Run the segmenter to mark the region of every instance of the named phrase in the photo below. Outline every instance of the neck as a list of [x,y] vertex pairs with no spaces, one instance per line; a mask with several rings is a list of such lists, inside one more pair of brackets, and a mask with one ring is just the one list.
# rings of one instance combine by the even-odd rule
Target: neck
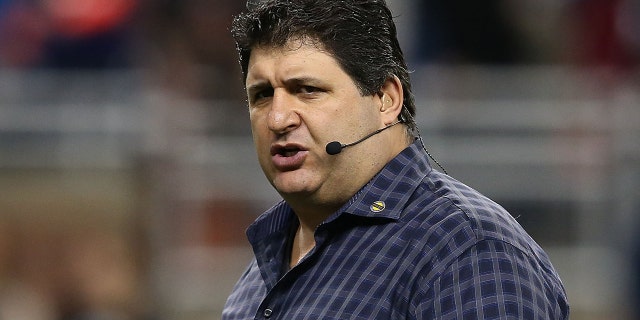
[[290,257],[289,266],[292,268],[300,262],[315,246],[315,228],[310,228],[301,222],[294,236],[293,243],[291,249],[291,253]]
[[[324,204],[316,204],[310,203],[309,199],[306,198],[299,201],[292,199],[285,199],[295,213],[299,221],[301,229],[313,231],[332,214],[338,210],[343,204],[330,205]],[[343,202],[344,204],[348,199]]]

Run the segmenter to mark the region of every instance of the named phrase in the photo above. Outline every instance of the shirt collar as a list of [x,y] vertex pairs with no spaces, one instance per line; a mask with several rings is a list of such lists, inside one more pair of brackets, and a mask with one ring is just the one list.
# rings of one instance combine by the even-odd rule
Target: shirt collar
[[400,217],[406,203],[424,177],[432,170],[425,152],[422,148],[420,142],[417,140],[405,149],[393,159],[367,184],[339,211],[336,214],[346,213],[362,217],[396,219]]

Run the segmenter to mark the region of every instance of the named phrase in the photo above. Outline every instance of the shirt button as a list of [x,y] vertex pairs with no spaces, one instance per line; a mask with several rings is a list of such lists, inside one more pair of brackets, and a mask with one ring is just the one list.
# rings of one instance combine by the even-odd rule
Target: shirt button
[[272,316],[273,312],[273,310],[268,308],[266,309],[265,309],[263,314],[265,318],[270,318]]

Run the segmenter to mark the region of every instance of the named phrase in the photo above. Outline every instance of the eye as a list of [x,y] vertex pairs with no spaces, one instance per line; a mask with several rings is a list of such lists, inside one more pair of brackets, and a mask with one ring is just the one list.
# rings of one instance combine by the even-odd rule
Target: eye
[[251,102],[253,103],[261,100],[265,98],[268,98],[273,96],[274,90],[273,88],[265,88],[258,90],[254,93],[251,96]]
[[312,94],[321,92],[323,91],[319,88],[312,86],[300,86],[299,91],[300,93],[305,94]]

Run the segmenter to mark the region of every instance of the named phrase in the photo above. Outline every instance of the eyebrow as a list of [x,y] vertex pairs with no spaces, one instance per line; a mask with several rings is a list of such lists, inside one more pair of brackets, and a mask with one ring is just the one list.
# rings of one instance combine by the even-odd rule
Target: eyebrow
[[308,84],[316,86],[323,85],[324,83],[325,82],[317,78],[311,77],[306,77],[302,76],[304,77],[294,77],[286,80],[285,83],[289,85],[294,84],[292,85]]
[[[326,83],[318,78],[303,76],[301,77],[293,77],[286,80],[284,82],[286,86],[306,84],[316,86],[322,86]],[[246,88],[248,92],[254,92],[259,91],[263,89],[272,87],[269,81],[259,81],[255,83],[250,85]]]
[[255,92],[271,87],[270,83],[266,81],[261,81],[246,87],[247,92]]

